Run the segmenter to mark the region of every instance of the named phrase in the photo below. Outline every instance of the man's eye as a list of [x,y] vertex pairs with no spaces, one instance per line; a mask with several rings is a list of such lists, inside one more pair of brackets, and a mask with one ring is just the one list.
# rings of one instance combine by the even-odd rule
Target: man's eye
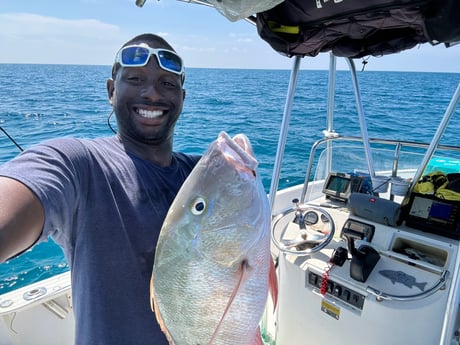
[[171,89],[172,88],[174,89],[180,87],[179,83],[175,82],[177,81],[167,80],[162,80],[161,83],[162,86],[163,84],[163,87]]

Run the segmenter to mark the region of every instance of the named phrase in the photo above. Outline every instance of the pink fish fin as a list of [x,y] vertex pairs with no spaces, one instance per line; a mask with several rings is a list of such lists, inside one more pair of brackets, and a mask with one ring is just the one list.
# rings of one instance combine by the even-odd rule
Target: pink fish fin
[[274,309],[276,309],[278,296],[278,283],[277,278],[276,271],[273,260],[270,260],[269,281],[269,288],[273,303],[274,307]]
[[154,297],[154,275],[152,274],[150,282],[150,302],[151,310],[156,313],[156,309],[157,309]]
[[150,284],[150,301],[151,309],[155,314],[158,323],[160,327],[160,328],[165,335],[169,343],[169,345],[174,345],[174,342],[168,330],[165,325],[160,312],[155,298],[154,287],[153,282],[154,284],[154,276],[152,273]]
[[237,284],[234,289],[230,297],[223,314],[217,325],[209,342],[208,341],[208,345],[212,345],[214,342],[229,310],[234,301],[235,297],[238,293],[247,274],[248,270],[248,265],[247,261],[243,261],[241,265],[241,274]]
[[261,337],[260,327],[258,327],[256,334],[256,336],[252,345],[264,345],[264,343]]

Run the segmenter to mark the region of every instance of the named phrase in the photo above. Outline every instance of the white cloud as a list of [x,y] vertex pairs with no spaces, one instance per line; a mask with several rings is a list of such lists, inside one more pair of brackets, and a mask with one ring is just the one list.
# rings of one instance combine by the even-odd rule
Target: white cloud
[[25,38],[34,37],[43,37],[43,35],[51,35],[59,37],[78,37],[78,38],[99,36],[106,36],[107,34],[119,31],[118,27],[113,25],[104,23],[94,19],[90,19],[68,20],[57,18],[25,13],[10,13],[8,14],[0,14],[0,32],[2,36],[7,35],[11,35],[20,36]]
[[176,49],[176,50],[180,51],[184,51],[197,53],[210,52],[214,52],[218,50],[214,47],[195,46],[181,46]]
[[[184,59],[187,67],[267,68],[291,68],[293,60],[282,56],[269,47],[268,43],[259,38],[256,28],[244,22],[230,23],[213,9],[165,1],[147,0],[146,8],[140,9],[134,5],[135,0],[123,0],[116,3],[111,0],[79,0],[87,2],[86,6],[71,9],[66,8],[66,15],[71,10],[73,16],[81,19],[63,19],[56,10],[54,16],[23,13],[0,13],[0,45],[9,49],[2,49],[0,56],[0,63],[98,64],[110,65],[117,50],[123,42],[142,32],[155,32],[168,40]],[[379,58],[370,58],[366,70],[446,71],[459,72],[460,45],[447,49],[441,46],[433,47],[426,44],[411,50]],[[304,59],[301,69],[328,69],[328,54],[321,54],[317,57]],[[338,69],[348,68],[346,63],[339,58]]]
[[[10,47],[2,51],[0,62],[22,63],[91,64],[110,64],[115,51],[120,44],[121,31],[119,27],[93,19],[70,20],[25,13],[9,13],[0,15],[0,42],[3,47]],[[110,51],[110,55],[104,51]]]
[[229,37],[236,42],[243,43],[252,43],[259,39],[257,35],[250,33],[233,33],[233,32],[228,34]]
[[245,38],[238,38],[236,41],[240,43],[252,43],[255,41],[251,38],[247,37]]

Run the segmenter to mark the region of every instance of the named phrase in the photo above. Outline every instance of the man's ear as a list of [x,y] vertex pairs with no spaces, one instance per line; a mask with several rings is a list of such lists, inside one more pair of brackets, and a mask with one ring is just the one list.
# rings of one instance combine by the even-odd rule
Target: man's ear
[[110,79],[107,80],[107,89],[108,97],[110,105],[114,105],[112,103],[112,100],[115,88],[114,84],[114,80],[110,78]]
[[184,89],[182,89],[183,95],[183,100],[185,100],[186,94],[186,90]]

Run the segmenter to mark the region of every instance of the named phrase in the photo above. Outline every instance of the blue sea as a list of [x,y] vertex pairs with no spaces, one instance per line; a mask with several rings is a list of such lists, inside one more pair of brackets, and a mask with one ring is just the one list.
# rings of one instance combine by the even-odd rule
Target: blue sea
[[[232,135],[243,132],[250,138],[260,165],[259,172],[268,193],[290,74],[289,70],[193,69],[187,69],[185,86],[187,94],[183,113],[176,127],[175,150],[200,155],[222,130]],[[110,75],[110,66],[0,64],[0,125],[22,149],[49,138],[68,136],[92,138],[113,135],[106,122],[111,109],[107,100],[106,80]],[[460,74],[436,73],[371,72],[365,71],[358,74],[370,136],[413,141],[430,141],[460,81]],[[281,175],[280,188],[303,183],[311,144],[322,137],[322,132],[326,127],[327,88],[328,72],[302,70],[298,79],[285,158]],[[59,247],[51,241],[40,244],[18,257],[0,265],[0,294],[68,270],[68,266]],[[335,130],[341,135],[359,135],[359,123],[356,115],[356,103],[352,92],[351,77],[349,71],[339,71],[336,84],[337,93],[335,99],[337,116],[334,123]],[[16,156],[21,151],[4,133],[0,131],[0,164]],[[459,145],[460,111],[457,109],[441,144]],[[116,128],[113,117],[110,124]]]

